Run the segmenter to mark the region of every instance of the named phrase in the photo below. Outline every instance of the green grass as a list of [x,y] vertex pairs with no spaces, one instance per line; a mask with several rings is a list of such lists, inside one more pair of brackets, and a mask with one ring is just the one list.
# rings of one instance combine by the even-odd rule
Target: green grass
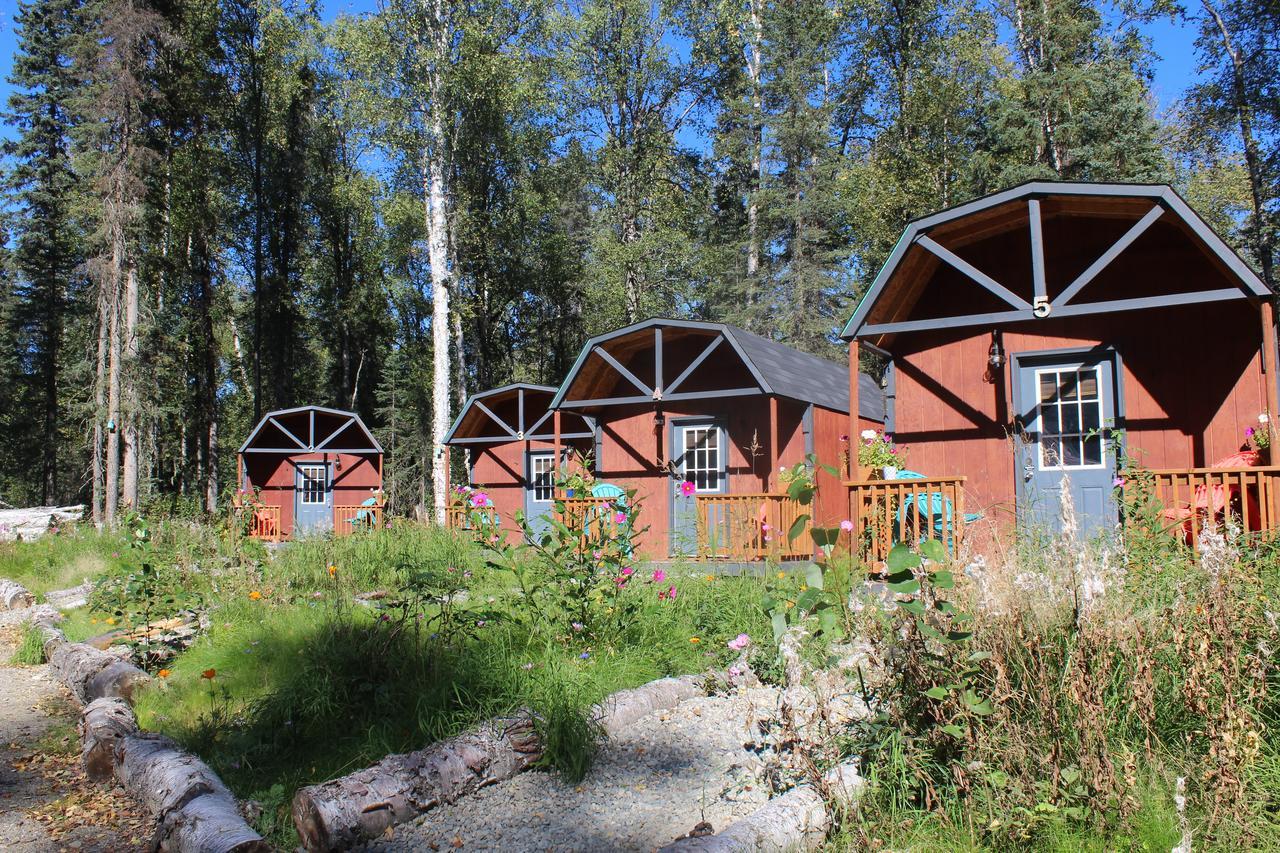
[[48,591],[72,587],[107,570],[128,557],[127,544],[122,536],[99,534],[90,527],[66,527],[57,535],[50,534],[32,542],[0,542],[0,577],[11,579],[21,584],[38,596]]
[[28,623],[22,626],[19,641],[9,661],[11,665],[20,666],[35,666],[44,663],[43,639],[39,630]]

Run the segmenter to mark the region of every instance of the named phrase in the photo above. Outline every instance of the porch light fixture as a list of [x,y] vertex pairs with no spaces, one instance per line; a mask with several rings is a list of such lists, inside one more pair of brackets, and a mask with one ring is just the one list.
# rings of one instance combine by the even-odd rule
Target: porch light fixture
[[660,431],[665,425],[666,421],[664,413],[660,409],[655,412],[653,420],[655,429],[655,431]]
[[1005,361],[1005,356],[1002,345],[1002,337],[999,330],[992,330],[992,338],[988,353],[988,363],[993,372],[998,372],[1003,368]]

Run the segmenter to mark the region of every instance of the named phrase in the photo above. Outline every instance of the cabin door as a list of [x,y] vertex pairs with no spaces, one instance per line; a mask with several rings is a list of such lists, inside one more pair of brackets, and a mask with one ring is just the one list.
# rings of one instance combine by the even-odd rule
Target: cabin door
[[333,528],[333,499],[329,465],[324,463],[301,463],[296,466],[295,481],[294,535],[304,535],[326,531]]
[[1018,357],[1015,362],[1017,375],[1015,403],[1022,427],[1018,443],[1017,490],[1019,517],[1025,522],[1057,533],[1062,527],[1062,492],[1068,486],[1081,535],[1088,535],[1114,526],[1117,517],[1113,494],[1116,463],[1111,433],[1117,417],[1117,388],[1115,362],[1111,352],[1095,350],[1083,353]]
[[531,452],[526,453],[525,473],[524,512],[531,529],[538,538],[548,529],[554,501],[554,452]]
[[670,555],[675,556],[690,556],[698,554],[700,545],[707,544],[699,542],[699,498],[727,493],[726,459],[727,451],[725,430],[720,424],[704,419],[696,421],[683,420],[672,423],[672,445],[673,475],[671,479],[672,497],[670,527]]

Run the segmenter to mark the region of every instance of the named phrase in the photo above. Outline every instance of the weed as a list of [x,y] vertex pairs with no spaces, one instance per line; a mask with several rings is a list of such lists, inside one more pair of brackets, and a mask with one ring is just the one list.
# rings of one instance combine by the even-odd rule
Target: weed
[[19,640],[10,660],[11,664],[17,666],[36,666],[45,662],[42,634],[39,629],[28,623],[24,623],[21,628]]

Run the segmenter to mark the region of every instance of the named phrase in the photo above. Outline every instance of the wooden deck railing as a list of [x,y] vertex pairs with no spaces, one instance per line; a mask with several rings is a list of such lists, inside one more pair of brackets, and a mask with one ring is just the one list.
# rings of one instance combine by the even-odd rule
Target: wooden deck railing
[[805,526],[804,532],[791,543],[787,536],[796,519],[807,511],[799,502],[784,494],[755,493],[749,494],[697,495],[697,556],[701,559],[715,559],[751,561],[769,558],[780,559],[807,558],[814,554],[814,546],[809,524]]
[[1230,518],[1246,534],[1264,533],[1280,526],[1276,501],[1280,494],[1280,466],[1262,467],[1165,469],[1149,470],[1153,495],[1158,504],[1164,528],[1195,548],[1204,528],[1221,526]]
[[860,546],[863,559],[872,564],[884,561],[892,547],[899,542],[915,544],[927,539],[937,539],[952,553],[956,553],[964,534],[964,485],[966,478],[962,476],[948,476],[913,479],[846,481],[850,500],[850,519],[854,526],[851,539]]
[[581,540],[584,544],[588,541],[613,538],[618,532],[618,525],[615,520],[616,498],[586,497],[559,497],[558,501],[564,510],[558,513],[559,520],[572,530],[577,529],[582,530]]
[[450,529],[463,530],[469,530],[475,527],[475,521],[472,514],[476,512],[482,513],[481,519],[485,525],[493,527],[500,525],[500,517],[496,508],[491,507],[476,509],[470,506],[448,506],[446,510],[446,527]]
[[280,507],[262,505],[256,506],[232,506],[232,525],[243,531],[251,538],[272,542],[282,542],[281,520]]
[[359,505],[334,505],[334,534],[339,537],[349,535],[354,532],[375,530],[382,527],[383,517],[383,507],[375,505],[371,506]]

